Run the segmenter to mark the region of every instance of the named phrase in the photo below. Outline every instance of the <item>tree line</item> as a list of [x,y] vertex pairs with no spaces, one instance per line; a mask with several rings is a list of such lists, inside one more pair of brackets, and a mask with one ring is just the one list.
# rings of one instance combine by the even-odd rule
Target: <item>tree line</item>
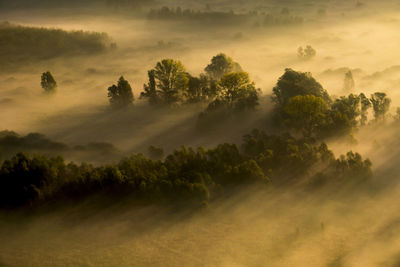
[[309,189],[320,189],[325,187],[338,188],[342,186],[357,185],[367,182],[372,174],[370,160],[365,160],[357,153],[350,152],[336,159],[325,143],[317,143],[304,138],[296,139],[289,134],[271,135],[259,130],[255,130],[244,137],[242,145],[225,143],[210,149],[201,148],[195,149],[183,146],[162,159],[150,159],[141,154],[134,154],[124,158],[117,163],[95,166],[85,163],[79,165],[72,162],[66,163],[61,156],[49,157],[20,153],[2,163],[0,167],[0,208],[39,204],[44,202],[64,199],[77,201],[90,196],[102,194],[116,198],[123,197],[142,200],[148,203],[191,203],[195,205],[204,205],[219,197],[255,184],[260,187],[305,185]]
[[[148,71],[148,81],[144,86],[139,98],[152,106],[159,106],[176,108],[181,106],[200,103],[206,106],[203,112],[199,114],[198,123],[203,126],[226,119],[233,116],[247,114],[256,111],[260,103],[261,91],[250,78],[249,74],[243,70],[241,66],[231,58],[221,52],[212,58],[210,63],[204,68],[204,72],[196,77],[187,72],[186,68],[180,61],[172,59],[165,59],[158,62],[154,68]],[[287,68],[272,90],[272,100],[274,107],[274,126],[284,131],[288,131],[294,134],[300,134],[304,137],[322,139],[340,135],[348,135],[352,136],[359,126],[363,126],[370,122],[382,122],[386,119],[392,100],[383,92],[376,92],[368,97],[363,93],[344,96],[333,98],[311,74]],[[111,107],[117,109],[125,108],[133,105],[135,98],[130,84],[122,75],[117,83],[108,88],[108,96]],[[49,71],[42,74],[42,86],[47,93],[55,90],[57,83]],[[344,89],[349,92],[354,89],[354,82],[351,71],[345,74]],[[373,119],[367,113],[372,109]]]

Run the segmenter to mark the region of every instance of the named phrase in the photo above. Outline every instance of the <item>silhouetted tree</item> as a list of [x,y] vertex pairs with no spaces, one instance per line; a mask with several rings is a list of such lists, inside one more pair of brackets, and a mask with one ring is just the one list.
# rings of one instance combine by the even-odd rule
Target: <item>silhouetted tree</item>
[[57,84],[54,78],[50,72],[48,71],[44,73],[43,73],[41,77],[41,85],[42,87],[47,93],[54,92],[57,86]]
[[134,100],[134,96],[132,92],[132,88],[127,80],[125,80],[123,76],[121,76],[118,81],[118,85],[112,85],[112,86],[108,88],[108,93],[109,101],[111,106],[117,108],[125,107],[132,104]]
[[148,71],[148,80],[149,78],[148,84],[145,84],[144,87],[144,92],[142,92],[140,97],[143,98],[147,98],[150,104],[155,105],[153,104],[157,104],[160,102],[157,94],[156,85],[155,75],[155,71],[154,69]]
[[349,92],[354,90],[355,88],[355,84],[351,70],[349,70],[345,75],[343,88],[344,92]]
[[390,107],[391,101],[391,99],[386,96],[386,93],[381,92],[377,92],[373,94],[372,93],[370,100],[371,101],[374,112],[374,116],[377,121],[380,121],[385,119],[386,114],[388,111]]
[[361,111],[360,116],[361,114],[360,123],[361,125],[365,125],[367,121],[368,117],[368,110],[371,106],[372,105],[370,100],[362,93],[358,96],[360,97]]

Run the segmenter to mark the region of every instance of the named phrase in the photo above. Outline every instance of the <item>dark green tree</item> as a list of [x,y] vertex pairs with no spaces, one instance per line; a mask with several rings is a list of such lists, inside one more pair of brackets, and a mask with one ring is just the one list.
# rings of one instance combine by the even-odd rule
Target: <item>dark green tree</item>
[[215,93],[210,90],[209,80],[206,75],[201,74],[200,77],[194,77],[190,75],[188,75],[189,79],[188,84],[188,89],[185,95],[186,100],[188,103],[192,103],[203,102],[208,100],[215,96]]
[[110,105],[115,108],[120,108],[128,106],[132,104],[134,100],[134,96],[132,92],[132,88],[127,80],[125,80],[123,76],[121,76],[118,81],[118,85],[112,85],[112,86],[108,88],[108,94]]
[[144,92],[142,92],[140,97],[143,98],[147,98],[150,104],[152,105],[157,104],[159,103],[159,99],[157,94],[156,85],[155,75],[155,71],[154,69],[148,71],[148,80],[149,78],[148,84],[145,84],[144,87]]
[[361,97],[356,95],[351,94],[347,97],[343,96],[338,99],[336,99],[332,105],[331,109],[333,112],[337,112],[346,117],[351,127],[356,127],[358,123],[358,118],[361,114]]
[[299,95],[290,99],[288,103],[285,107],[285,112],[287,115],[287,119],[285,120],[285,124],[294,129],[302,132],[305,137],[310,137],[315,136],[320,127],[325,123],[325,118],[328,107],[326,103],[321,97],[317,97],[313,95]]
[[283,108],[288,102],[292,97],[299,95],[313,95],[317,97],[321,97],[328,105],[331,101],[327,91],[312,77],[311,73],[298,72],[291,69],[286,69],[284,74],[280,77],[276,85],[273,89],[273,94],[272,99],[279,107]]
[[48,71],[44,73],[43,73],[41,77],[41,85],[45,92],[50,93],[50,92],[54,92],[57,86],[57,84],[54,78],[50,72]]

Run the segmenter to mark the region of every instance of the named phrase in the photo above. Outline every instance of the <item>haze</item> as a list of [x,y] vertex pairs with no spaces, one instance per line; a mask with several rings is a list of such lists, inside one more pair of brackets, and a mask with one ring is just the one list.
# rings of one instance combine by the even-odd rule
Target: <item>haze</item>
[[[396,266],[400,265],[399,212],[398,200],[400,185],[398,181],[400,117],[400,72],[399,53],[400,3],[396,1],[290,0],[213,1],[171,0],[11,1],[0,0],[0,147],[1,179],[11,173],[8,161],[19,152],[47,157],[62,156],[66,163],[65,180],[42,182],[36,195],[21,203],[0,199],[0,266]],[[149,73],[164,59],[172,59],[183,63],[187,77],[205,77],[208,93],[215,85],[223,92],[225,76],[246,71],[250,80],[237,90],[257,92],[257,103],[238,112],[235,102],[225,104],[227,109],[215,115],[212,108],[223,98],[217,94],[192,103],[184,92],[181,101],[154,105],[142,92],[151,85]],[[208,196],[184,197],[147,197],[149,190],[119,193],[120,185],[107,187],[107,175],[126,181],[131,178],[122,160],[141,153],[152,163],[139,159],[130,167],[150,180],[136,186],[148,186],[162,175],[178,177],[179,182],[189,180],[190,195],[200,191]],[[299,104],[290,105],[297,96],[280,101],[275,90],[289,68],[297,73],[310,73],[329,95],[329,99],[313,91],[298,96],[314,95],[323,102],[309,114],[322,113],[318,118],[297,115]],[[115,108],[110,87],[122,77],[130,84],[134,100],[124,107]],[[214,79],[206,67],[221,53],[238,66]],[[226,142],[235,144],[242,158],[231,167],[223,153],[213,151]],[[192,178],[191,172],[202,160],[217,167],[224,177],[201,174],[201,178]],[[86,177],[71,177],[69,162],[92,164]],[[246,136],[255,129],[268,133],[268,138],[253,133],[252,138],[264,144],[263,151],[257,154]],[[53,93],[47,93],[42,78],[49,71],[57,83]],[[334,101],[350,94],[357,96],[356,106],[342,107]],[[103,189],[77,189],[74,185],[90,183],[91,174]],[[314,88],[314,81],[303,78],[287,87]],[[282,137],[285,148],[265,144],[272,135]],[[371,101],[364,123],[361,92]],[[325,162],[324,144],[334,155]],[[339,115],[354,107],[354,118]],[[374,106],[375,92],[383,93],[380,103]],[[362,158],[349,156],[348,151],[359,152]],[[187,147],[200,148],[195,157]],[[256,180],[255,184],[241,182],[248,177]],[[308,47],[316,53],[297,52]],[[62,172],[49,166],[51,175]],[[3,181],[0,192],[8,192]],[[24,177],[21,170],[13,179]],[[206,193],[198,189],[198,185],[206,187]],[[154,176],[147,174],[154,169],[158,171]],[[246,105],[252,105],[247,94]]]

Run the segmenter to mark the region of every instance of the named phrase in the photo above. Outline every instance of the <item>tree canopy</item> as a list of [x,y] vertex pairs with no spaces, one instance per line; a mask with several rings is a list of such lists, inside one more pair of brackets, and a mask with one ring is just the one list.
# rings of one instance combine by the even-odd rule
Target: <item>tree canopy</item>
[[127,80],[125,80],[123,76],[121,76],[118,81],[118,85],[113,85],[108,88],[108,94],[110,105],[115,108],[120,108],[128,106],[132,104],[134,100],[134,97],[131,86]]
[[273,101],[279,105],[280,107],[284,107],[292,97],[299,95],[313,95],[317,97],[321,97],[325,102],[330,103],[331,101],[330,97],[325,89],[312,77],[311,73],[303,72],[298,72],[291,69],[285,69],[285,73],[279,78],[277,83],[273,90]]
[[226,74],[232,72],[239,72],[243,71],[240,65],[232,60],[233,59],[229,57],[222,53],[220,53],[212,58],[210,63],[205,69],[205,71],[210,78],[214,80],[218,80]]
[[285,111],[288,116],[286,123],[291,126],[295,129],[303,132],[304,136],[311,137],[313,133],[320,127],[321,127],[324,121],[328,107],[326,103],[321,97],[317,97],[313,95],[299,95],[290,99],[288,103],[285,107]]
[[168,105],[178,105],[184,103],[184,96],[187,90],[189,82],[189,76],[185,68],[181,62],[171,59],[164,59],[156,64],[155,68],[148,72],[149,80],[148,84],[144,86],[144,92],[140,95],[145,98],[148,98],[149,102],[153,104],[160,103]]
[[370,100],[371,101],[374,112],[374,116],[377,121],[381,121],[385,119],[386,114],[388,111],[390,107],[391,101],[391,99],[387,97],[386,93],[381,92],[377,92],[373,94],[372,93]]

